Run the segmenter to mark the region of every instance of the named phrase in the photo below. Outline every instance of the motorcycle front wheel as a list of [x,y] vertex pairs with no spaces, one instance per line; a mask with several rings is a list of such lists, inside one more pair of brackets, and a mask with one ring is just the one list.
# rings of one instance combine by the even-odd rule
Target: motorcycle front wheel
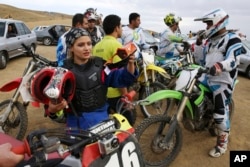
[[[4,132],[5,133],[19,140],[22,140],[24,137],[27,130],[28,122],[28,118],[27,114],[26,109],[20,102],[14,102],[13,104],[12,102],[11,110],[6,120],[5,121],[0,123],[0,127]],[[11,102],[10,98],[9,100],[6,100],[0,103],[0,117],[2,117],[5,113],[5,112],[11,103]]]
[[[146,118],[151,116],[152,115],[160,114],[164,114],[168,107],[170,103],[171,102],[167,99],[163,99],[156,102],[151,104],[152,105],[145,105],[147,106],[140,105],[140,108],[142,113]],[[161,83],[157,82],[152,82],[154,83],[150,83],[149,87],[145,86],[140,89],[139,94],[139,100],[145,99],[148,96],[155,92],[160,91],[158,90],[163,90],[167,89],[167,87]]]
[[177,126],[174,132],[172,137],[168,143],[163,140],[165,136],[168,132],[170,127],[170,122],[171,118],[165,115],[166,116],[160,115],[154,115],[150,117],[143,120],[136,129],[135,132],[136,136],[138,140],[144,161],[147,167],[165,167],[169,165],[176,157],[180,151],[182,146],[182,138],[183,140],[181,129],[179,125],[177,123]]

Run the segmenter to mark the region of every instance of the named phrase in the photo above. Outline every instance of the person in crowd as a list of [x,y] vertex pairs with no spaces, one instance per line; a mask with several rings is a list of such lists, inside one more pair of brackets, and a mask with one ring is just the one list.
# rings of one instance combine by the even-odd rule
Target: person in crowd
[[104,16],[101,14],[100,13],[97,17],[96,25],[102,27],[103,27],[103,22],[102,18]]
[[164,23],[168,26],[167,27],[160,35],[160,41],[159,48],[157,52],[158,55],[167,58],[171,58],[174,56],[178,56],[182,54],[182,49],[178,43],[182,43],[183,42],[183,38],[178,34],[179,30],[179,23],[182,19],[182,18],[177,16],[173,13],[168,13],[164,19]]
[[[65,35],[70,31],[68,31],[64,33],[59,39],[56,50],[56,59],[58,63],[59,66],[62,66],[63,64],[63,60],[66,59],[67,53],[67,49],[65,41]],[[73,16],[72,21],[72,25],[73,29],[74,27],[87,29],[88,27],[88,23],[87,16],[86,18],[83,14],[79,13],[77,13]]]
[[122,45],[124,45],[130,42],[134,42],[138,47],[137,54],[136,52],[136,56],[137,58],[140,50],[141,49],[146,49],[151,48],[155,51],[157,50],[157,46],[150,46],[150,45],[146,43],[144,33],[143,35],[143,30],[140,26],[141,22],[140,15],[137,13],[130,13],[129,18],[129,24],[125,26],[123,26],[123,30],[121,38],[119,40],[121,41]]
[[172,58],[173,56],[177,56],[181,55],[183,50],[182,49],[178,43],[182,43],[183,42],[183,38],[178,34],[179,28],[179,23],[182,19],[182,18],[177,16],[173,13],[168,13],[164,19],[164,23],[168,26],[167,27],[160,35],[160,40],[159,47],[157,53],[159,56],[167,58]]
[[[106,61],[99,57],[92,56],[92,44],[90,34],[86,30],[79,28],[72,28],[66,35],[66,42],[68,49],[69,47],[68,58],[64,62],[62,67],[66,68],[73,72],[75,76],[76,80],[76,90],[72,101],[68,104],[66,100],[60,101],[62,102],[58,104],[54,104],[51,102],[47,105],[45,105],[45,113],[52,119],[56,121],[60,121],[63,117],[63,115],[66,116],[66,122],[68,127],[74,128],[87,129],[91,127],[108,118],[107,91],[108,87],[126,87],[132,84],[138,75],[134,62],[134,54],[125,60],[126,67],[123,63],[120,67],[116,67],[113,65],[112,69],[105,65]],[[66,109],[67,105],[70,108]]]
[[[107,61],[111,61],[113,63],[117,63],[115,62],[121,61],[121,59],[117,54],[116,56],[117,49],[122,47],[122,44],[116,39],[120,38],[122,34],[122,30],[121,19],[119,16],[115,15],[109,15],[107,16],[106,16],[103,22],[103,28],[106,35],[104,37],[99,43],[97,43],[93,50],[93,55],[99,56],[100,57]],[[109,106],[113,113],[116,109],[117,102],[121,97],[122,95],[127,93],[127,89],[125,88],[115,88],[109,87],[108,90],[108,94],[107,94]]]
[[239,56],[241,52],[242,45],[241,40],[238,35],[233,32],[226,31],[226,26],[228,25],[229,15],[221,8],[210,11],[202,17],[194,19],[197,21],[201,21],[206,24],[205,37],[207,40],[205,47],[205,67],[210,69],[208,74],[200,78],[201,82],[208,85],[213,92],[214,112],[214,118],[215,124],[218,130],[218,134],[216,143],[214,147],[209,151],[209,155],[213,157],[219,157],[226,152],[228,144],[228,139],[230,130],[229,109],[229,104],[234,90],[234,86],[238,73],[237,66],[239,63]]
[[94,46],[100,41],[101,41],[105,34],[105,33],[101,26],[98,26],[96,25],[97,17],[95,14],[91,13],[88,16],[88,21],[89,25],[87,29],[87,30],[90,34],[92,42],[93,47]]
[[91,7],[89,9],[88,7],[84,13],[86,16],[91,16],[89,15],[94,14],[96,18],[96,26],[98,26],[102,27],[102,19],[103,15],[102,14],[98,14],[97,11],[97,9],[95,9]]
[[190,38],[194,37],[193,36],[193,34],[191,30],[190,29],[188,36]]

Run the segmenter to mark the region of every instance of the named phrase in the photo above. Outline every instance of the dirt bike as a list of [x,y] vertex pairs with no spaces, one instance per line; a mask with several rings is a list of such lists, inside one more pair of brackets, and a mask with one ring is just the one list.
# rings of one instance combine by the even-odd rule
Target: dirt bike
[[156,65],[161,67],[168,73],[171,78],[170,79],[166,78],[164,78],[161,76],[157,75],[158,80],[165,84],[169,89],[173,89],[175,85],[175,83],[178,77],[178,75],[181,70],[183,66],[195,65],[194,62],[193,54],[191,50],[191,46],[186,42],[183,42],[183,51],[182,55],[174,56],[171,58],[167,58],[159,56],[156,56]]
[[[17,154],[26,154],[26,160],[19,165],[23,166],[28,165],[32,167],[45,166],[43,167],[56,166],[62,166],[67,167],[71,166],[78,167],[115,167],[143,167],[144,163],[142,158],[138,142],[134,135],[134,129],[122,115],[118,114],[113,114],[111,118],[102,122],[87,130],[83,130],[67,128],[49,129],[43,129],[34,131],[29,134],[24,141],[13,144],[12,151]],[[0,134],[2,139],[4,140],[3,134]],[[4,142],[10,142],[8,140]]]
[[[29,104],[29,100],[25,100],[25,95],[22,90],[25,86],[26,88],[25,82],[26,83],[28,78],[32,76],[31,75],[34,71],[42,68],[46,66],[57,66],[57,62],[54,62],[47,59],[37,54],[34,54],[31,49],[24,45],[23,46],[25,50],[23,51],[26,52],[28,56],[31,56],[32,58],[27,64],[22,76],[11,81],[2,86],[0,89],[1,92],[9,92],[13,90],[15,90],[15,91],[11,98],[0,102],[0,131],[2,131],[16,138],[17,139],[22,140],[26,132],[28,123],[28,118],[27,113],[26,111]],[[22,96],[22,101],[20,100],[19,96]]]
[[[158,57],[160,56],[156,56],[156,59],[158,59],[158,64],[160,59],[161,59],[163,64],[161,67],[164,68],[167,73],[170,77],[170,79],[168,78],[163,78],[162,76],[158,75],[156,75],[158,81],[165,84],[168,90],[169,89],[174,89],[175,85],[176,85],[176,81],[178,78],[183,68],[188,68],[186,67],[195,68],[200,68],[200,66],[196,64],[193,63],[193,59],[192,54],[190,49],[190,45],[184,43],[184,52],[185,54],[181,57],[176,56],[176,57],[170,59],[160,58]],[[152,115],[161,114],[163,114],[167,109],[170,104],[170,101],[168,100],[162,100],[164,99],[157,101],[152,103],[153,107],[154,105],[154,110],[143,110],[144,116],[149,117]],[[145,108],[144,104],[143,106],[142,104],[141,108]]]
[[[158,82],[156,75],[156,74],[162,76],[160,77],[170,79],[170,77],[164,69],[155,65],[155,53],[153,49],[140,49],[139,57],[137,59],[137,65],[140,73],[138,78],[134,84],[128,89],[132,89],[135,90],[140,93],[139,94],[139,100],[146,98],[148,96],[154,92],[161,90],[166,89],[166,86],[162,83]],[[164,106],[163,104],[167,105],[167,101],[163,100],[159,103],[161,103],[161,106],[156,103],[146,106],[140,106],[141,111],[145,117],[149,117],[148,116],[147,114],[149,110],[157,112],[158,108]]]
[[[167,99],[171,99],[171,104],[164,114],[156,115],[150,117],[143,120],[140,125],[136,129],[136,135],[141,145],[142,154],[146,164],[152,163],[152,155],[157,153],[157,159],[155,159],[155,165],[166,166],[172,162],[179,153],[182,146],[182,137],[180,125],[182,123],[184,128],[192,132],[197,131],[208,130],[212,136],[216,136],[218,132],[217,133],[213,117],[214,106],[212,99],[212,94],[211,90],[197,80],[203,73],[207,73],[208,69],[199,68],[191,69],[189,68],[182,71],[176,83],[175,90],[162,90],[155,93],[146,98],[144,102],[148,100],[149,104],[156,100]],[[234,102],[232,98],[229,104],[229,120],[231,120],[234,112]],[[149,105],[147,104],[140,103],[143,105]]]

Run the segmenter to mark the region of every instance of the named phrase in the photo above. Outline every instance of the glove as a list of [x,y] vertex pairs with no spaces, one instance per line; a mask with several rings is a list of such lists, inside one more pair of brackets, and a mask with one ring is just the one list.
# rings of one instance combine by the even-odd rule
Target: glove
[[209,73],[210,75],[215,76],[219,75],[222,71],[223,69],[223,65],[220,63],[218,62],[216,63],[210,68]]

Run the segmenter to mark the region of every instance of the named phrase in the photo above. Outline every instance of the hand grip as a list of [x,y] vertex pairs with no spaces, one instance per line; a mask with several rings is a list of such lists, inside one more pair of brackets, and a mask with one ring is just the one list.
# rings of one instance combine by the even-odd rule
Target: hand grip
[[15,153],[16,154],[28,154],[30,157],[31,153],[28,142],[25,140],[23,144],[24,145],[15,146],[17,147],[12,147],[11,151]]
[[124,95],[127,99],[127,100],[132,101],[136,94],[136,92],[137,91],[133,90]]

